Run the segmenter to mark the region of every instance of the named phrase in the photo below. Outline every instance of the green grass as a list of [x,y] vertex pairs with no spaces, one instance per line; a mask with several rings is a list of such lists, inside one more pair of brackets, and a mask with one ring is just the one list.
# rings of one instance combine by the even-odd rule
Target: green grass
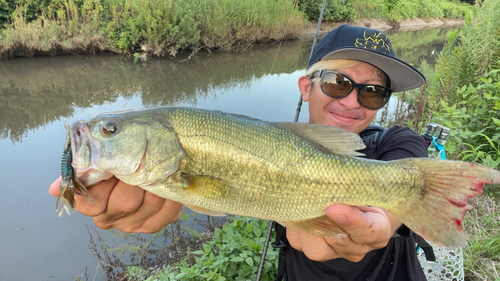
[[[464,221],[464,226],[470,237],[468,246],[463,249],[465,280],[470,281],[496,281],[500,280],[500,196],[490,196],[485,194],[469,201],[474,208],[468,211]],[[490,187],[488,191],[500,195],[500,184],[495,187]]]

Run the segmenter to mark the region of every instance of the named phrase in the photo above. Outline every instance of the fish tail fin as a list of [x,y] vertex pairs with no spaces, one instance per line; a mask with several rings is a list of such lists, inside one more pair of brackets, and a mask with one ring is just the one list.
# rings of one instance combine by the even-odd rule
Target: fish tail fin
[[500,183],[500,171],[479,165],[457,161],[446,161],[423,158],[409,159],[400,160],[403,164],[419,167],[424,176],[423,199],[410,208],[406,213],[394,213],[405,225],[426,239],[438,245],[450,248],[459,248],[466,245],[468,237],[462,226],[463,218],[466,210],[470,208],[467,204],[467,199],[472,198],[481,193],[485,183]]

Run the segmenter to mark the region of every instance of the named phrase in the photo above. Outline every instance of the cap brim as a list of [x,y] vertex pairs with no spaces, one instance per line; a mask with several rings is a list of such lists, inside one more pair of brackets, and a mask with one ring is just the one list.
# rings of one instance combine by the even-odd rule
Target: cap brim
[[390,88],[395,92],[399,92],[417,88],[423,86],[426,81],[424,75],[412,66],[400,60],[385,56],[379,53],[368,50],[356,48],[344,48],[333,52],[332,52],[321,58],[321,60],[328,59],[349,59],[362,61],[373,65],[386,73],[390,80],[391,86]]

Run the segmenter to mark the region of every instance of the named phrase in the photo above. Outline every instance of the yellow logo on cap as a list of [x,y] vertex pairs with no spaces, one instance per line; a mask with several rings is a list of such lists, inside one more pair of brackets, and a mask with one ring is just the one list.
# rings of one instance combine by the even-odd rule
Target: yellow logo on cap
[[364,38],[360,38],[356,39],[356,41],[354,45],[359,48],[367,49],[371,49],[388,54],[391,52],[391,44],[388,38],[381,32],[369,31],[365,31],[364,34]]

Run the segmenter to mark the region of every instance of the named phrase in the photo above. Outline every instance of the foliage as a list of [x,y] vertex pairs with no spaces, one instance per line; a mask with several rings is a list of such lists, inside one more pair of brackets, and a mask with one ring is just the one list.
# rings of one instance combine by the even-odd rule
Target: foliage
[[[354,8],[354,0],[335,0],[331,1],[327,1],[324,12],[323,19],[327,21],[353,21],[356,17],[356,11]],[[300,8],[304,13],[307,20],[312,21],[318,21],[323,3],[323,0],[299,0],[298,4]]]
[[360,18],[376,18],[381,17],[396,22],[406,19],[419,18],[463,18],[467,12],[471,10],[473,7],[469,5],[460,3],[456,1],[440,0],[433,1],[425,0],[416,1],[406,0],[372,0],[368,1],[362,0],[355,0],[354,6]]
[[[153,275],[138,267],[129,267],[128,272],[129,276],[134,276],[135,280],[156,280],[160,281],[175,280],[187,280],[191,281],[206,280],[254,280],[256,277],[256,270],[259,264],[266,236],[267,229],[269,224],[267,221],[251,218],[235,217],[231,222],[220,229],[216,229],[213,240],[203,245],[203,249],[188,253],[186,258],[182,261],[178,263],[169,265],[162,270]],[[261,280],[273,280],[277,270],[278,252],[274,250],[270,246],[264,265]],[[189,259],[194,256],[194,263]]]
[[51,0],[0,0],[0,26],[13,19],[13,14],[16,12],[21,12],[22,16],[31,21],[37,19],[41,14],[44,8],[49,4]]
[[[101,9],[99,0],[83,0],[79,8],[72,0],[69,0],[55,10],[55,5],[48,5],[46,14],[33,21],[28,20],[20,9],[15,11],[12,19],[12,23],[4,30],[0,30],[0,59],[15,56],[25,56],[67,54],[75,52],[84,53],[92,53],[110,50],[109,42],[102,31],[100,31],[101,22],[99,16]],[[89,12],[96,11],[97,13]]]
[[170,55],[175,56],[179,49],[191,49],[195,51],[201,48],[211,49],[215,48],[230,49],[244,48],[253,42],[295,38],[303,23],[303,16],[291,0],[224,1],[210,0],[197,1],[193,0],[179,1],[167,0],[51,0],[49,4],[40,6],[42,10],[41,15],[35,20],[26,17],[21,9],[15,11],[11,23],[4,30],[0,30],[0,58],[19,56],[32,56],[38,53],[63,51],[70,52],[101,51],[108,50],[126,53],[141,52],[158,56]]
[[494,143],[500,143],[500,117],[498,113],[500,110],[500,70],[493,70],[480,80],[483,82],[477,86],[470,84],[459,89],[454,99],[460,101],[451,105],[444,100],[441,100],[442,109],[436,114],[434,120],[438,123],[443,125],[451,129],[446,146],[446,148],[450,155],[457,155],[461,149],[464,149],[463,144],[472,149],[462,152],[462,160],[477,160],[474,162],[490,165],[497,164],[492,167],[497,167],[500,160],[500,154],[496,152],[496,148]]
[[[460,156],[467,156],[467,160],[476,160],[480,163],[494,165],[499,156],[495,152],[495,146],[489,145],[487,138],[494,143],[498,143],[500,139],[500,117],[498,113],[500,109],[500,97],[499,70],[494,69],[500,66],[500,22],[487,20],[500,16],[500,0],[486,0],[484,6],[477,9],[477,15],[469,14],[466,21],[466,25],[459,31],[449,33],[448,41],[438,57],[434,71],[423,64],[424,72],[428,78],[428,84],[420,89],[403,93],[404,101],[407,105],[404,115],[398,117],[399,122],[406,122],[418,131],[430,122],[429,117],[433,118],[433,122],[443,125],[451,129],[449,138],[445,145],[448,157],[454,159],[459,158],[461,152],[465,149],[472,150]],[[474,151],[481,156],[470,156]],[[422,115],[427,118],[415,118]]]
[[482,149],[489,146],[486,144],[482,144],[475,148],[472,144],[465,143],[465,145],[470,147],[470,149],[462,151],[460,155],[463,161],[471,161],[486,166],[490,167],[495,168],[500,166],[500,143],[496,146],[490,138],[483,134],[479,134],[487,140],[490,147],[490,151],[486,152]]
[[[164,0],[0,0],[0,52],[0,59],[21,56],[50,55],[74,53],[88,53],[108,51],[124,53],[142,52],[142,61],[147,55],[164,56],[168,55],[175,56],[181,49],[190,49],[195,53],[200,49],[218,49],[231,50],[245,48],[254,42],[264,42],[297,37],[306,18],[313,21],[318,19],[322,4],[322,0],[244,0],[240,1],[224,0],[188,0],[184,1]],[[413,1],[407,0],[333,0],[326,3],[324,19],[328,21],[350,21],[360,17],[380,17],[396,22],[413,17],[454,18],[463,17],[472,6],[446,0],[429,1],[425,0]]]

